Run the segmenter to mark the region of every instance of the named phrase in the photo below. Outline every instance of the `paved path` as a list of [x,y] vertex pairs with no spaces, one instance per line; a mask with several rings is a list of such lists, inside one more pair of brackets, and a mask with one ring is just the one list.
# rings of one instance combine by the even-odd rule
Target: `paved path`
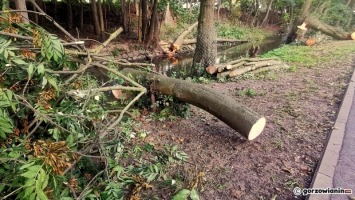
[[[337,117],[335,124],[322,158],[318,167],[311,185],[311,188],[335,188],[352,189],[351,197],[355,197],[355,94],[355,71],[354,71]],[[307,200],[349,200],[349,196],[345,194],[321,195],[311,195],[307,196]]]

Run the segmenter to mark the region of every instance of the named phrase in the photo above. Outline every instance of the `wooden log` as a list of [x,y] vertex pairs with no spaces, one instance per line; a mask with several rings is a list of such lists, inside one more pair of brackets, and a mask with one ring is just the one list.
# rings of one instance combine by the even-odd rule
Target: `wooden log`
[[218,118],[249,140],[255,139],[264,129],[266,122],[265,118],[254,111],[239,103],[234,99],[224,95],[216,91],[201,85],[187,81],[167,77],[159,75],[140,71],[128,68],[123,69],[123,74],[131,74],[134,78],[138,79],[154,81],[158,90],[165,95],[170,95],[180,100],[194,105],[205,110]]
[[250,71],[252,71],[265,66],[269,66],[273,65],[282,64],[282,63],[278,61],[274,61],[270,60],[272,61],[266,61],[258,62],[255,64],[246,66],[242,68],[238,68],[233,71],[229,74],[229,77],[234,77]]
[[227,65],[226,68],[226,69],[230,70],[231,69],[237,68],[247,63],[247,61],[242,61],[242,62],[235,64],[231,65]]
[[226,71],[226,72],[217,73],[217,78],[219,79],[223,77],[225,77],[229,75],[230,71]]
[[231,65],[235,65],[236,64],[244,61],[247,62],[254,62],[261,61],[272,60],[276,58],[242,58],[240,59],[234,60],[227,63],[219,64],[216,65],[216,67],[225,66]]
[[217,73],[217,67],[216,67],[212,65],[210,67],[209,65],[206,69],[206,72],[212,75],[213,74]]
[[336,39],[343,40],[350,40],[351,38],[351,34],[347,32],[342,31],[334,27],[324,23],[317,19],[313,17],[309,17],[305,19],[305,23],[306,23],[308,27],[321,32]]
[[196,27],[197,27],[198,23],[199,22],[195,22],[195,23],[190,26],[190,27],[178,36],[178,37],[173,44],[171,44],[170,50],[174,52],[179,50],[181,47],[183,43],[185,37]]

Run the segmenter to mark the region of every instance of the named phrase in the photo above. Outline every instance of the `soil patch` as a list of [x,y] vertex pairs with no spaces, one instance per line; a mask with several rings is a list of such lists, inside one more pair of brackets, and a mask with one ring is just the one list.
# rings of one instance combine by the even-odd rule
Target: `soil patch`
[[[179,172],[191,178],[199,171],[204,171],[206,175],[203,191],[201,193],[201,199],[243,199],[247,200],[264,199],[270,199],[276,195],[278,199],[295,199],[292,191],[294,187],[309,187],[315,169],[335,120],[336,114],[340,104],[351,73],[353,69],[353,64],[350,56],[346,59],[310,68],[300,68],[295,72],[282,71],[276,72],[268,72],[263,79],[241,80],[234,82],[209,84],[208,86],[223,93],[248,106],[266,117],[267,125],[261,136],[252,141],[246,141],[237,133],[212,115],[196,107],[192,107],[192,116],[187,119],[180,119],[170,122],[146,121],[141,125],[152,133],[146,138],[158,146],[166,144],[179,144],[179,148],[187,153],[190,157],[189,162]],[[253,95],[245,95],[245,90],[253,91]],[[165,199],[164,194],[160,197]]]

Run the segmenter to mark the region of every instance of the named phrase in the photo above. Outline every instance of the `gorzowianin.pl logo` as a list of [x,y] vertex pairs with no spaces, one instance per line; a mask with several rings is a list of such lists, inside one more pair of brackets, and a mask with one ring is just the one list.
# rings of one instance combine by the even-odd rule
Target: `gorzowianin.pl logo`
[[293,191],[294,195],[298,196],[301,195],[305,196],[311,194],[352,194],[352,189],[334,188],[303,188],[296,187]]

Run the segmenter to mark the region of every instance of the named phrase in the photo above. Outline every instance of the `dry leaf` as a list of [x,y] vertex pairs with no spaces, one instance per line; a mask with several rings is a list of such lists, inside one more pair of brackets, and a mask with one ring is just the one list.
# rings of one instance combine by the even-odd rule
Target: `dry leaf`
[[123,94],[122,90],[112,90],[112,93],[116,99],[121,99],[123,95]]

